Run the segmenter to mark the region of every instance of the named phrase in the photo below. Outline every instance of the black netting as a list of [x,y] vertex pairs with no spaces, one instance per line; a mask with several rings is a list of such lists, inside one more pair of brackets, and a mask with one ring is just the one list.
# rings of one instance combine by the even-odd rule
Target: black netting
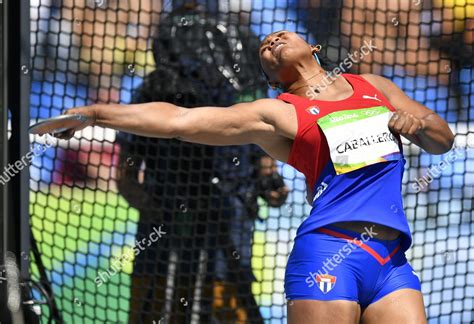
[[[441,156],[430,155],[405,143],[406,171],[403,181],[405,206],[415,244],[407,253],[421,280],[429,322],[471,322],[474,296],[473,230],[474,142],[474,83],[473,79],[474,5],[470,0],[394,1],[339,0],[335,1],[201,1],[35,0],[31,2],[31,122],[60,114],[67,108],[99,102],[119,103],[165,101],[192,108],[204,105],[225,106],[276,94],[268,88],[259,66],[257,46],[267,33],[283,29],[299,32],[307,41],[322,45],[322,53],[335,67],[367,42],[373,42],[376,50],[347,67],[353,73],[375,73],[391,79],[413,98],[439,113],[456,133],[456,150]],[[30,222],[60,313],[66,323],[96,322],[175,323],[286,322],[286,305],[283,286],[285,264],[298,226],[309,213],[303,176],[287,165],[278,162],[274,176],[262,176],[270,162],[256,146],[211,147],[168,139],[147,138],[96,127],[79,131],[71,141],[54,142],[35,156],[31,169]],[[281,186],[280,174],[291,191],[283,205],[269,206],[263,186]],[[32,263],[31,276],[38,278],[38,267]],[[35,138],[33,145],[44,145],[41,138]],[[50,312],[43,306],[45,322]]]

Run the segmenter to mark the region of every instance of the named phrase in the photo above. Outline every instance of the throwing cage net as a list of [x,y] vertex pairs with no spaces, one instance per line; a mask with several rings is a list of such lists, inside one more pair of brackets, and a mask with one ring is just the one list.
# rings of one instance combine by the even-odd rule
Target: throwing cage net
[[[471,0],[391,1],[338,0],[334,1],[199,1],[31,0],[31,65],[22,73],[31,73],[31,122],[61,114],[67,108],[100,102],[117,103],[165,101],[192,108],[201,105],[224,106],[277,94],[268,88],[258,63],[258,43],[268,33],[283,29],[297,32],[310,42],[322,45],[322,55],[332,62],[330,69],[353,73],[375,73],[391,79],[414,99],[442,115],[456,134],[456,146],[449,153],[434,157],[405,142],[406,171],[403,181],[404,204],[414,240],[408,256],[421,281],[428,318],[431,323],[466,322],[473,321],[474,277],[473,255],[474,117],[473,45],[474,41],[474,4]],[[298,226],[309,213],[304,177],[290,166],[270,161],[255,145],[211,147],[168,139],[147,138],[96,127],[80,131],[68,142],[42,137],[31,138],[35,156],[30,171],[30,210],[32,231],[42,260],[31,264],[31,276],[38,279],[41,272],[46,275],[55,297],[56,312],[42,306],[42,322],[60,316],[65,323],[100,322],[165,323],[282,323],[286,321],[286,303],[283,286],[285,265]],[[286,199],[273,199],[269,193],[285,185],[291,190]]]

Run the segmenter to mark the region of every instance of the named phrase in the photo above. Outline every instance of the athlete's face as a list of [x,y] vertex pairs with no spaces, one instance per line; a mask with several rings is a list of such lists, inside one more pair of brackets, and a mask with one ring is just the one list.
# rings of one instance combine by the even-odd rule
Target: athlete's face
[[286,68],[293,66],[305,60],[312,59],[312,54],[315,49],[296,33],[283,30],[268,35],[260,44],[260,61],[264,71],[268,77],[270,82],[284,82]]

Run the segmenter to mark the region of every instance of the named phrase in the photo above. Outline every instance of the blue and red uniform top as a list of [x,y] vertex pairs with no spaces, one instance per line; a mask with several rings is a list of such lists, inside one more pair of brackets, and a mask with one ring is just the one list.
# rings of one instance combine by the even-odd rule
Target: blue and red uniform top
[[314,196],[310,215],[299,227],[297,237],[327,225],[338,222],[361,221],[376,223],[401,231],[401,247],[404,252],[411,244],[411,234],[403,208],[401,188],[405,162],[400,136],[391,132],[388,127],[388,122],[395,109],[379,91],[361,76],[349,74],[341,75],[352,85],[353,93],[350,97],[337,101],[329,101],[313,100],[288,93],[279,94],[278,99],[293,104],[296,110],[298,123],[298,131],[293,143],[288,162],[292,166],[305,175],[307,187],[311,188]]

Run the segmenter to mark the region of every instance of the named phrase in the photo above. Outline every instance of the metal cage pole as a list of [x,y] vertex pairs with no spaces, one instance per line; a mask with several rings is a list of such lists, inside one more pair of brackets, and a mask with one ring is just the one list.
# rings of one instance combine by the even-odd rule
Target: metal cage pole
[[[29,280],[29,194],[29,162],[25,167],[26,155],[29,149],[29,137],[27,129],[29,124],[30,63],[30,51],[29,14],[30,4],[28,0],[0,0],[2,23],[2,73],[1,120],[1,150],[3,183],[1,188],[2,198],[2,244],[1,248],[2,264],[5,264],[5,256],[10,251],[14,256],[19,268],[19,280]],[[8,283],[1,288],[1,310],[0,321],[10,323],[8,312],[3,309],[7,303],[2,302],[9,297],[5,293],[8,288]],[[17,323],[19,318],[23,318],[21,305],[12,320]],[[8,139],[8,124],[10,124],[11,134]]]
[[[9,64],[9,82],[14,81],[14,98],[8,102],[11,112],[12,133],[9,142],[9,163],[15,163],[20,160],[25,161],[26,155],[30,149],[28,128],[30,121],[30,90],[31,80],[30,41],[30,0],[10,1],[9,3],[15,3],[14,7],[9,9],[9,16],[17,20],[10,22],[10,55],[15,55],[14,60],[8,60],[14,64]],[[12,235],[11,245],[15,246],[19,263],[22,279],[29,279],[29,258],[30,244],[29,235],[30,231],[29,216],[29,168],[25,167],[12,181],[10,201],[11,201],[10,220],[15,222],[15,232],[20,236]]]
[[[5,88],[7,84],[5,81],[6,77],[6,71],[4,59],[5,49],[5,39],[4,35],[5,29],[4,27],[5,17],[4,5],[2,0],[0,0],[0,69],[1,73],[0,82],[0,172],[2,172],[8,163],[8,131],[7,127],[8,121],[8,114],[5,103]],[[7,298],[6,293],[7,289],[6,278],[4,270],[6,247],[7,222],[6,219],[8,214],[7,210],[8,206],[7,188],[2,177],[0,185],[0,321],[3,322],[10,320],[9,312],[7,306]]]

